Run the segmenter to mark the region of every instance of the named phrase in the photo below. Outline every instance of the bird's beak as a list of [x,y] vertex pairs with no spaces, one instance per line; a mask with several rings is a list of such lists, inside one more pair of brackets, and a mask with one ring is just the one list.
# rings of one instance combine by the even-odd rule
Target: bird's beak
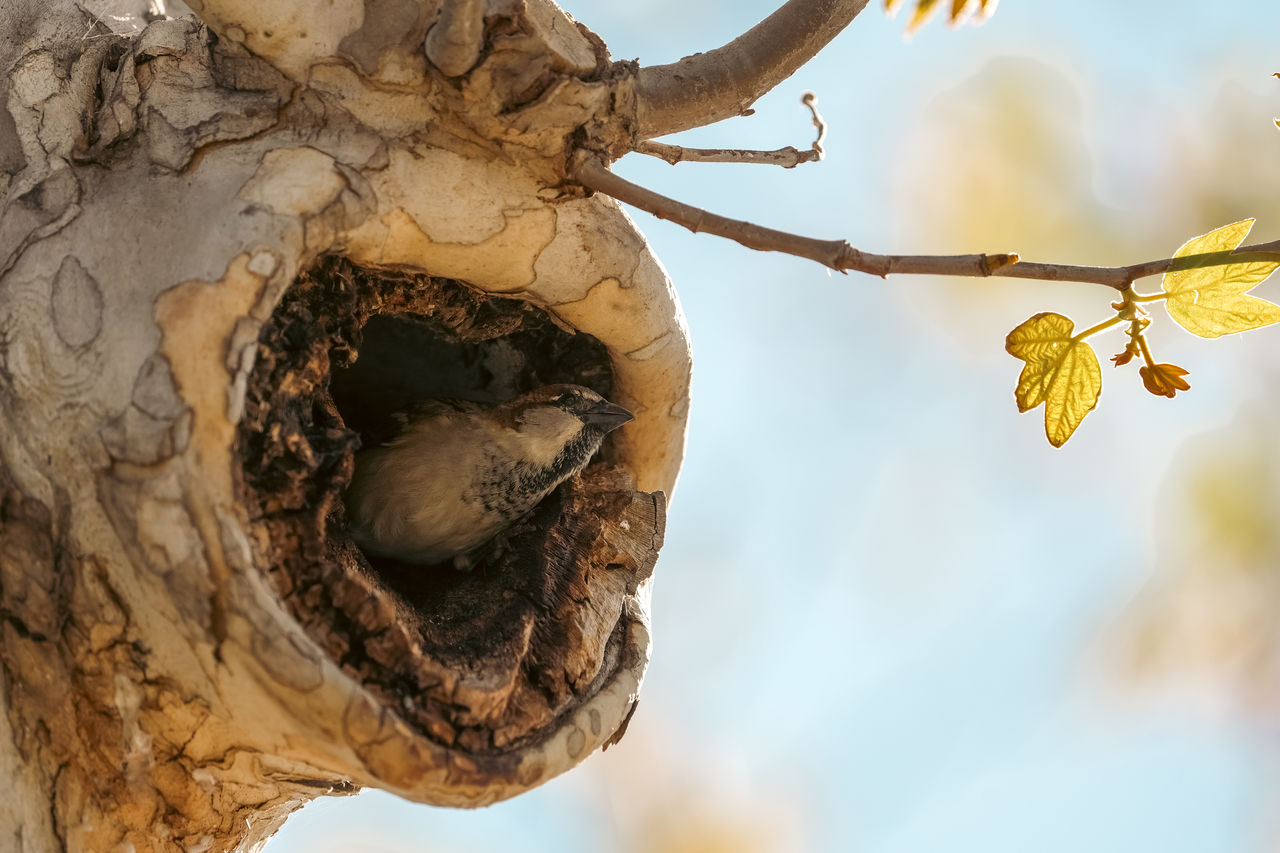
[[634,419],[634,414],[622,407],[606,401],[595,406],[580,416],[584,423],[597,426],[606,433],[613,430]]

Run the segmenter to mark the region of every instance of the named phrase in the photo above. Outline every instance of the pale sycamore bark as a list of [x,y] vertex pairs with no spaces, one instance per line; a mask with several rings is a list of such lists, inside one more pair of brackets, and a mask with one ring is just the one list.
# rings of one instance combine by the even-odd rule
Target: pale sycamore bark
[[[670,96],[670,72],[611,63],[601,42],[547,0],[207,0],[189,3],[199,16],[108,25],[100,4],[19,0],[0,12],[0,696],[0,848],[16,850],[253,850],[294,810],[313,797],[375,786],[428,803],[474,806],[513,796],[562,772],[619,735],[634,706],[649,655],[649,576],[662,539],[664,502],[682,463],[690,368],[689,338],[674,289],[636,227],[613,199],[588,193],[565,176],[575,148],[614,159],[654,132],[687,125],[695,102]],[[342,534],[340,496],[352,445],[330,396],[330,325],[354,351],[362,323],[381,314],[422,314],[481,344],[502,332],[481,316],[521,314],[475,293],[510,296],[539,309],[521,320],[572,348],[574,331],[598,338],[613,398],[637,413],[596,470],[562,490],[492,576],[447,580],[447,593],[425,593],[367,563]],[[843,12],[739,91],[721,75],[702,106],[736,110],[796,67],[861,7],[843,3]],[[295,467],[288,488],[269,486],[272,461],[250,468],[247,448],[257,442]],[[326,305],[324,293],[352,296],[346,308],[288,327]]]

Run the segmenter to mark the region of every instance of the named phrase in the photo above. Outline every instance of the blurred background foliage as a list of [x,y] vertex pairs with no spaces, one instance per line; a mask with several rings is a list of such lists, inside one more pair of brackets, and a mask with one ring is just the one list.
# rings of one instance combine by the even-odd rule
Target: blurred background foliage
[[1166,475],[1167,491],[1156,513],[1156,579],[1135,601],[1120,623],[1115,640],[1122,664],[1116,675],[1144,686],[1201,679],[1216,685],[1216,699],[1266,723],[1280,711],[1280,487],[1280,455],[1276,447],[1280,429],[1280,402],[1274,398],[1251,401],[1226,427],[1192,439],[1181,449],[1176,467]]

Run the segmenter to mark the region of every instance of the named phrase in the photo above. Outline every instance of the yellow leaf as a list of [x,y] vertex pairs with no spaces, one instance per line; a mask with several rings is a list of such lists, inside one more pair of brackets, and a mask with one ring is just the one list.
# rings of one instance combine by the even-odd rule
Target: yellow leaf
[[885,0],[885,10],[887,14],[891,16],[895,14],[898,8],[901,4],[903,0]]
[[[1164,276],[1162,286],[1168,297],[1164,302],[1171,317],[1189,331],[1201,337],[1212,338],[1245,331],[1280,322],[1280,305],[1246,294],[1280,267],[1280,262],[1252,261],[1213,266],[1188,262],[1174,264]],[[1254,221],[1249,219],[1220,228],[1187,242],[1175,254],[1175,259],[1196,255],[1229,252],[1237,248],[1249,233]]]
[[989,17],[995,12],[998,0],[980,0],[980,6],[979,13],[980,17],[984,19]]
[[1010,332],[1006,340],[1006,350],[1012,355],[1026,362],[1018,381],[1015,398],[1020,411],[1026,412],[1044,403],[1046,436],[1053,446],[1060,447],[1067,441],[1086,415],[1095,408],[1101,389],[1101,371],[1097,355],[1089,344],[1072,339],[1075,323],[1063,315],[1047,312],[1033,316]]
[[960,19],[969,9],[976,0],[953,0],[950,15],[950,22],[953,24],[957,23]]

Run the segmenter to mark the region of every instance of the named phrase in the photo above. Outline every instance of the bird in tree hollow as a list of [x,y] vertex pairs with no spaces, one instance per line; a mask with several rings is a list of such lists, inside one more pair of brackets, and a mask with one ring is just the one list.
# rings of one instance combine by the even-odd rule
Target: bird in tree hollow
[[427,401],[395,418],[401,430],[390,442],[358,451],[345,502],[350,535],[365,553],[409,563],[430,564],[452,560],[456,568],[470,569],[474,552],[531,511],[551,490],[586,466],[608,433],[634,418],[631,413],[581,385],[563,384],[544,386],[497,406],[460,401]]

